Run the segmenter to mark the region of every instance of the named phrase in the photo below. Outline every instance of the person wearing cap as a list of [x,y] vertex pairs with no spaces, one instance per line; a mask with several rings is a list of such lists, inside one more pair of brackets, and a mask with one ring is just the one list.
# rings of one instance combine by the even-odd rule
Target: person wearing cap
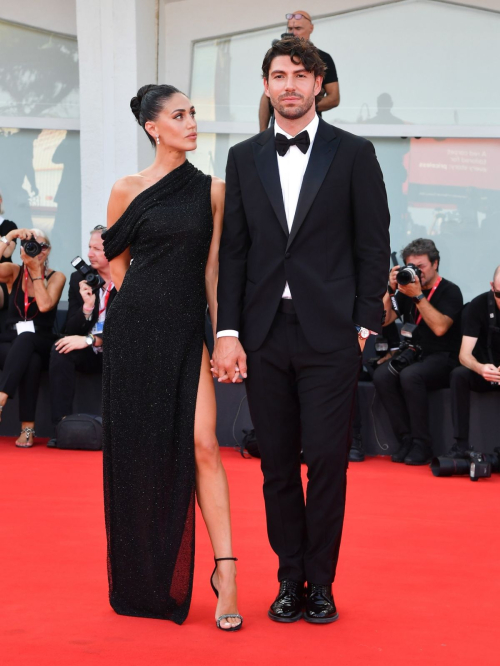
[[[319,49],[317,49],[320,56],[326,67],[326,71],[323,83],[322,90],[318,96],[316,102],[316,109],[321,117],[321,113],[338,106],[340,102],[339,86],[336,68],[332,57],[327,53]],[[288,13],[284,16],[287,20],[287,32],[297,37],[309,40],[314,29],[314,25],[308,12],[302,10],[298,10],[292,13]],[[269,102],[269,98],[263,93],[260,101],[259,110],[259,121],[260,131],[264,131],[268,126],[274,110]]]

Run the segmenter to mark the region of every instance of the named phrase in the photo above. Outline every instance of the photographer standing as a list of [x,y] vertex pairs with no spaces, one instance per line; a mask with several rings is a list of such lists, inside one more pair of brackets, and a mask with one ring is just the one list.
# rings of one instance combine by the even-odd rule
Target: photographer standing
[[[72,413],[77,370],[89,374],[102,374],[102,332],[107,309],[116,295],[116,291],[112,282],[109,264],[104,254],[101,234],[107,228],[99,224],[91,232],[88,255],[91,267],[104,281],[100,288],[94,291],[79,271],[75,271],[70,277],[68,313],[65,328],[66,336],[57,341],[52,350],[50,360],[50,394],[53,426],[56,426],[62,418]],[[52,439],[48,446],[55,446],[56,442]]]
[[448,387],[450,373],[458,363],[460,340],[459,320],[463,304],[462,294],[459,287],[438,274],[440,255],[433,241],[426,239],[417,239],[403,249],[403,259],[407,268],[400,273],[414,278],[407,285],[398,284],[399,265],[390,271],[388,292],[384,298],[384,305],[387,313],[385,327],[395,321],[398,315],[393,306],[389,292],[393,293],[397,308],[404,321],[403,337],[406,330],[411,336],[410,346],[375,371],[374,382],[379,396],[390,418],[394,430],[400,443],[400,448],[392,457],[392,462],[403,462],[410,465],[423,465],[428,463],[432,456],[431,439],[428,420],[428,391]]
[[459,358],[461,366],[453,370],[450,382],[453,424],[455,443],[446,457],[461,457],[471,448],[469,440],[470,406],[470,391],[481,392],[500,391],[500,265],[495,270],[490,291],[481,294],[472,300],[466,310],[462,341]]

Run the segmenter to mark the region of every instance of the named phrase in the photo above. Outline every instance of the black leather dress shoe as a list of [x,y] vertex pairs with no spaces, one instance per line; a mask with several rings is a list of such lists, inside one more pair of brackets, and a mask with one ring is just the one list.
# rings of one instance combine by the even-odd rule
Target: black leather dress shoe
[[307,622],[323,624],[331,623],[337,620],[339,616],[336,609],[332,593],[331,586],[308,584],[306,604],[306,609],[304,613],[304,618]]
[[410,436],[404,436],[400,447],[391,457],[392,462],[399,463],[404,463],[406,457],[412,448],[413,446],[413,442]]
[[404,463],[408,465],[416,466],[429,464],[432,458],[432,450],[430,446],[424,442],[420,440],[414,440],[413,446],[408,454],[404,459]]
[[304,584],[288,579],[286,579],[280,582],[280,587],[279,592],[275,600],[269,609],[268,614],[271,619],[278,622],[289,623],[295,622],[301,618],[304,604]]
[[352,442],[349,454],[349,462],[361,462],[365,460],[365,454],[364,449],[362,443],[361,436],[353,436]]
[[454,459],[468,459],[469,455],[470,449],[461,447],[457,444],[455,444],[445,453],[444,453],[442,457]]

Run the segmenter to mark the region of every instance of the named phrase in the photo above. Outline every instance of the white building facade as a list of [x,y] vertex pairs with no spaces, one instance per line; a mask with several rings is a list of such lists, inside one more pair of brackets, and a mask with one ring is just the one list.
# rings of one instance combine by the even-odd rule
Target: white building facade
[[[69,261],[86,247],[90,228],[105,223],[108,194],[115,179],[145,167],[153,157],[152,149],[129,109],[129,100],[144,83],[170,83],[189,94],[198,111],[199,149],[189,157],[202,170],[223,177],[228,147],[258,131],[257,112],[262,86],[260,67],[266,48],[286,29],[285,12],[299,9],[282,0],[263,2],[176,0],[21,0],[15,3],[0,0],[0,190],[4,197],[5,216],[21,225],[42,226],[52,235],[54,266],[69,274]],[[338,71],[341,105],[323,115],[325,120],[373,140],[386,180],[392,218],[391,235],[393,249],[398,251],[414,237],[433,237],[442,254],[442,273],[460,285],[467,300],[487,288],[494,267],[500,263],[500,88],[495,83],[500,61],[497,36],[500,32],[500,6],[496,0],[453,2],[441,0],[311,0],[304,7],[315,19],[314,43],[332,55]]]

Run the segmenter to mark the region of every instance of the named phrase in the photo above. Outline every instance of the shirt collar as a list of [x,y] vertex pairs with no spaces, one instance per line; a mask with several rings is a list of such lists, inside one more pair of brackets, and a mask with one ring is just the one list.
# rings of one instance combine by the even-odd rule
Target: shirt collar
[[[319,117],[316,113],[314,117],[311,121],[302,131],[307,131],[309,135],[310,142],[311,146],[313,144],[318,127],[319,123]],[[293,137],[283,130],[278,124],[277,120],[275,118],[274,129],[275,136],[278,131],[283,134],[289,139]]]

